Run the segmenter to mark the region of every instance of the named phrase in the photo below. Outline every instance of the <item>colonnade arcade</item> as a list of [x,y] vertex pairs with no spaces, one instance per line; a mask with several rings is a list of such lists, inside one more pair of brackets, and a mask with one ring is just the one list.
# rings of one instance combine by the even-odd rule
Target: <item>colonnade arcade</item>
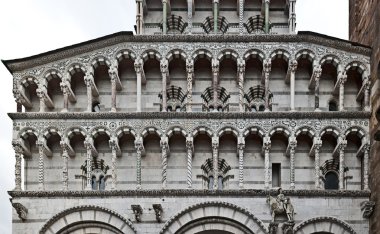
[[[63,131],[53,127],[39,132],[30,126],[19,130],[17,139],[12,142],[16,155],[16,186],[15,190],[22,190],[21,162],[24,157],[28,164],[27,171],[35,165],[38,169],[38,189],[43,191],[61,187],[65,190],[92,190],[94,183],[99,183],[99,175],[94,179],[94,173],[101,173],[106,183],[105,190],[126,189],[156,189],[179,188],[212,189],[242,189],[247,188],[268,189],[276,184],[272,181],[274,175],[272,162],[283,163],[285,169],[289,164],[289,170],[280,173],[289,183],[285,185],[290,189],[323,189],[327,172],[334,172],[340,184],[336,189],[368,190],[368,176],[369,142],[362,127],[352,126],[341,132],[336,127],[327,126],[318,131],[306,126],[290,130],[282,125],[275,126],[267,131],[256,125],[239,130],[232,126],[223,126],[216,131],[204,126],[198,126],[189,131],[177,126],[170,127],[164,132],[157,128],[148,126],[138,131],[125,125],[111,131],[107,126],[96,126],[88,130],[82,127],[74,125]],[[201,169],[208,160],[211,171],[207,176]],[[28,187],[28,180],[37,181],[29,172],[25,186],[26,191],[34,187]],[[45,181],[59,181],[61,177],[62,186],[53,186]],[[75,177],[79,181],[83,181],[83,186],[71,185]],[[303,184],[297,185],[297,180],[310,180],[310,186]],[[220,163],[225,163],[229,169],[222,173]],[[224,177],[222,188],[218,182],[220,176]],[[213,177],[212,186],[208,182],[209,176]],[[327,165],[331,160],[336,167]],[[306,168],[309,173],[299,172]],[[254,182],[263,180],[263,184]],[[351,184],[350,179],[357,181]],[[48,164],[49,172],[45,172]],[[356,165],[363,165],[359,169]],[[117,182],[124,181],[122,185]]]
[[[313,52],[307,49],[301,50],[292,55],[287,50],[277,49],[267,55],[256,49],[249,50],[241,56],[233,50],[227,49],[216,54],[204,49],[197,50],[190,56],[179,48],[171,51],[165,56],[154,50],[148,50],[138,55],[129,50],[120,51],[112,58],[102,56],[96,57],[87,63],[68,64],[64,72],[53,69],[49,69],[39,76],[25,75],[15,82],[14,93],[18,106],[18,111],[22,111],[21,105],[25,106],[25,111],[54,112],[72,112],[85,111],[89,112],[146,111],[184,111],[188,112],[209,111],[241,112],[252,111],[318,111],[369,110],[370,82],[368,68],[361,61],[351,61],[344,63],[335,55],[329,54],[319,57]],[[177,103],[173,110],[172,103]]]

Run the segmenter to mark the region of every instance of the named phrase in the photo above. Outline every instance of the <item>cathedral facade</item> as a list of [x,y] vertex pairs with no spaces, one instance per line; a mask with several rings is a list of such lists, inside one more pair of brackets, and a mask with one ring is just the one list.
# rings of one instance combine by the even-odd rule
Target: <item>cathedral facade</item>
[[226,234],[261,233],[340,234],[369,233],[369,221],[374,205],[370,200],[369,171],[371,99],[371,47],[310,32],[296,32],[295,0],[265,0],[261,1],[212,0],[136,0],[136,33],[122,32],[26,58],[2,61],[13,76],[13,92],[18,112],[8,114],[13,121],[13,146],[15,153],[15,189],[9,192],[13,208],[13,233],[97,233]]

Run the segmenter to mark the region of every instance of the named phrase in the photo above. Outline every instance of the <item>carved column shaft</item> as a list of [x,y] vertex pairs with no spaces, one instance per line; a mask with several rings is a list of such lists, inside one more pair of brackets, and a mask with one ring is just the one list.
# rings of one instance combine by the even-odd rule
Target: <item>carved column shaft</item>
[[137,31],[136,29],[137,35],[139,35],[143,34],[143,5],[142,1],[138,1],[136,5],[137,10],[136,13],[136,25]]
[[269,189],[270,177],[270,155],[271,141],[269,136],[265,136],[263,141],[264,155],[264,162],[265,166],[264,173],[264,179],[265,177],[264,185],[265,189]]
[[69,85],[65,82],[61,82],[60,84],[62,92],[63,92],[63,101],[64,107],[61,112],[68,112],[69,95],[68,86]]
[[344,85],[347,79],[347,75],[343,74],[344,75],[341,75],[338,81],[339,83],[339,111],[343,111],[344,109]]
[[369,159],[370,147],[369,143],[367,143],[364,148],[363,165],[363,189],[365,190],[369,190]]
[[69,156],[66,147],[63,146],[62,149],[62,155],[63,163],[62,172],[62,176],[63,190],[66,191],[68,190],[68,160]]
[[264,62],[264,66],[263,70],[265,78],[265,110],[266,112],[270,111],[270,107],[269,98],[270,98],[269,93],[269,77],[271,69],[271,61],[270,59],[266,59]]
[[296,146],[291,146],[290,151],[290,189],[295,189],[295,152]]
[[193,145],[193,138],[190,136],[189,135],[186,139],[187,158],[187,188],[192,188],[192,159],[194,150]]
[[187,29],[189,34],[192,34],[193,22],[193,0],[187,0],[188,10],[188,24]]
[[136,177],[137,183],[136,189],[142,189],[141,180],[141,161],[142,155],[144,151],[143,140],[141,136],[140,136],[136,138],[135,143],[136,152],[137,156],[136,163],[136,173],[137,179]]
[[239,0],[239,33],[242,35],[244,32],[244,21],[243,23],[244,17],[244,0]]
[[269,14],[270,0],[265,0],[265,33],[269,33]]
[[92,92],[92,82],[93,76],[88,74],[85,76],[85,80],[87,92],[88,105],[87,106],[87,112],[92,112],[93,97]]
[[290,107],[291,111],[295,111],[295,75],[297,67],[298,64],[296,60],[292,60],[289,65],[290,67],[290,86],[291,94]]
[[245,141],[244,137],[240,136],[238,140],[238,148],[239,166],[239,188],[242,189],[244,188],[244,155]]
[[315,189],[320,189],[320,149],[322,145],[322,141],[318,138],[316,143],[315,144],[315,150],[314,154],[315,158]]
[[116,162],[117,154],[116,149],[113,145],[111,148],[112,157],[111,170],[112,182],[111,189],[114,190],[116,189],[117,175],[116,166]]
[[168,60],[164,59],[162,59],[160,63],[160,67],[162,76],[162,112],[166,112],[167,110],[167,85],[168,67]]
[[162,32],[164,35],[167,34],[167,0],[162,0],[163,10],[163,20],[162,24],[163,32]]
[[370,111],[370,82],[369,78],[367,78],[364,84],[364,110],[366,111]]
[[87,159],[86,177],[87,181],[86,190],[92,190],[92,180],[91,176],[92,168],[91,166],[92,162],[92,151],[91,147],[87,145],[86,148],[86,161]]
[[217,111],[217,107],[218,95],[217,90],[218,86],[219,70],[219,61],[217,59],[213,59],[212,62],[213,81],[213,99],[214,111]]
[[13,147],[15,151],[15,186],[14,190],[17,191],[21,191],[22,189],[22,185],[21,187],[22,182],[21,173],[21,163],[23,155],[23,151],[21,146],[16,144],[13,144]]
[[143,64],[143,60],[139,57],[137,58],[136,59],[134,65],[136,73],[137,80],[137,84],[136,91],[137,92],[136,97],[136,110],[137,112],[141,112],[141,105],[142,87],[142,80]]
[[37,95],[40,101],[40,107],[39,112],[45,112],[46,108],[45,99],[45,95],[43,89],[44,88],[37,88],[36,93],[37,91]]
[[344,169],[344,152],[345,148],[347,145],[347,141],[345,140],[341,140],[339,148],[339,188],[340,190],[344,190],[345,189],[344,186],[345,183],[344,182],[345,178],[344,177],[345,170]]
[[218,175],[219,171],[218,164],[218,154],[219,142],[219,138],[215,136],[213,138],[212,136],[212,141],[213,159],[213,171],[214,183],[213,187],[215,191],[216,190],[218,189]]
[[167,169],[169,149],[168,139],[165,135],[163,138],[162,136],[160,143],[162,155],[162,187],[164,190],[167,186]]
[[193,60],[189,59],[187,59],[186,62],[187,80],[187,95],[186,99],[187,99],[186,107],[186,111],[188,112],[192,112],[192,85],[194,74],[194,65]]
[[239,98],[239,110],[240,112],[244,112],[244,82],[245,66],[245,62],[243,59],[239,59],[238,62],[238,80]]
[[218,31],[218,5],[219,4],[217,0],[213,0],[213,8],[214,24],[214,33],[217,33]]
[[44,190],[44,148],[43,144],[39,141],[38,140],[37,144],[39,152],[39,156],[38,171],[38,189],[40,190]]

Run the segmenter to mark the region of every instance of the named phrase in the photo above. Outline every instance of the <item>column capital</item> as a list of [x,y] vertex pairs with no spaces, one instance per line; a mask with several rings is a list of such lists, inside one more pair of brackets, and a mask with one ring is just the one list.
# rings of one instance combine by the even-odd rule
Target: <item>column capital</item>
[[12,140],[12,146],[16,154],[23,154],[23,150],[21,142],[21,140],[17,139],[19,140]]
[[112,82],[116,82],[118,79],[118,63],[116,59],[112,61],[108,71],[111,81]]
[[347,76],[345,72],[341,73],[338,75],[338,81],[340,86],[344,85],[347,80]]
[[322,69],[321,65],[315,65],[313,70],[314,76],[317,81],[317,79],[319,80],[321,76],[322,72]]
[[313,143],[315,147],[315,148],[319,150],[322,146],[322,142],[321,137],[315,137],[314,136]]
[[186,139],[186,148],[189,149],[193,150],[194,148],[194,140],[192,136],[187,136]]
[[271,72],[271,60],[272,59],[268,58],[264,60],[263,63],[263,69],[264,73],[268,74],[269,73]]
[[138,57],[135,59],[134,66],[136,73],[142,73],[143,69],[143,65],[144,63],[141,57]]
[[265,151],[269,151],[271,147],[271,140],[269,136],[265,136],[263,139],[263,148]]
[[161,59],[160,63],[160,67],[161,73],[166,74],[168,73],[168,68],[169,64],[167,59],[166,58],[162,58],[164,59]]
[[162,149],[168,149],[169,147],[169,138],[165,135],[163,136],[162,136],[160,141],[160,145]]
[[237,146],[238,150],[244,150],[245,146],[245,138],[243,136],[239,136],[238,139]]
[[141,136],[137,136],[134,143],[135,145],[136,150],[142,152],[144,151],[143,138]]
[[339,136],[338,139],[338,148],[340,152],[344,151],[347,146],[347,141],[344,136]]
[[115,136],[111,136],[109,141],[109,145],[112,151],[116,153],[116,156],[121,156],[121,150],[119,145],[119,141],[117,137]]
[[219,73],[219,60],[215,58],[213,58],[212,61],[212,71],[215,75],[215,73]]
[[238,58],[237,63],[237,69],[239,74],[244,74],[245,72],[246,64],[244,59],[240,58]]
[[213,136],[212,139],[212,148],[215,150],[217,150],[219,146],[219,137],[215,136]]
[[186,60],[186,70],[188,74],[190,73],[194,73],[194,60],[189,58],[187,59]]
[[298,64],[297,60],[293,59],[289,61],[289,67],[290,71],[294,73],[295,72],[296,72]]

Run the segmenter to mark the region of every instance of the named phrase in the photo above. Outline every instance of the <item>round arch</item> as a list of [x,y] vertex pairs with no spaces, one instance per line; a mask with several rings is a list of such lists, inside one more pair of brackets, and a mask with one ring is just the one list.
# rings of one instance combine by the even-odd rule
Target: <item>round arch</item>
[[199,231],[214,230],[222,231],[240,234],[241,233],[257,234],[262,233],[268,233],[268,231],[261,220],[257,218],[249,211],[236,205],[229,203],[217,201],[210,202],[206,202],[193,205],[183,210],[168,220],[165,224],[159,234],[167,234],[171,233],[186,234],[195,233]]
[[46,222],[39,232],[41,234],[50,233],[54,233],[61,234],[69,232],[70,233],[75,230],[87,228],[102,228],[108,231],[107,233],[112,233],[119,234],[124,233],[129,234],[136,233],[136,229],[134,227],[131,222],[124,218],[123,216],[112,210],[98,206],[92,205],[87,205],[83,206],[78,206],[70,208],[59,213],[55,215],[50,219]]
[[294,232],[295,234],[312,233],[331,233],[352,234],[356,234],[356,233],[351,226],[344,221],[338,219],[333,217],[315,217],[301,223],[297,226],[295,227]]

